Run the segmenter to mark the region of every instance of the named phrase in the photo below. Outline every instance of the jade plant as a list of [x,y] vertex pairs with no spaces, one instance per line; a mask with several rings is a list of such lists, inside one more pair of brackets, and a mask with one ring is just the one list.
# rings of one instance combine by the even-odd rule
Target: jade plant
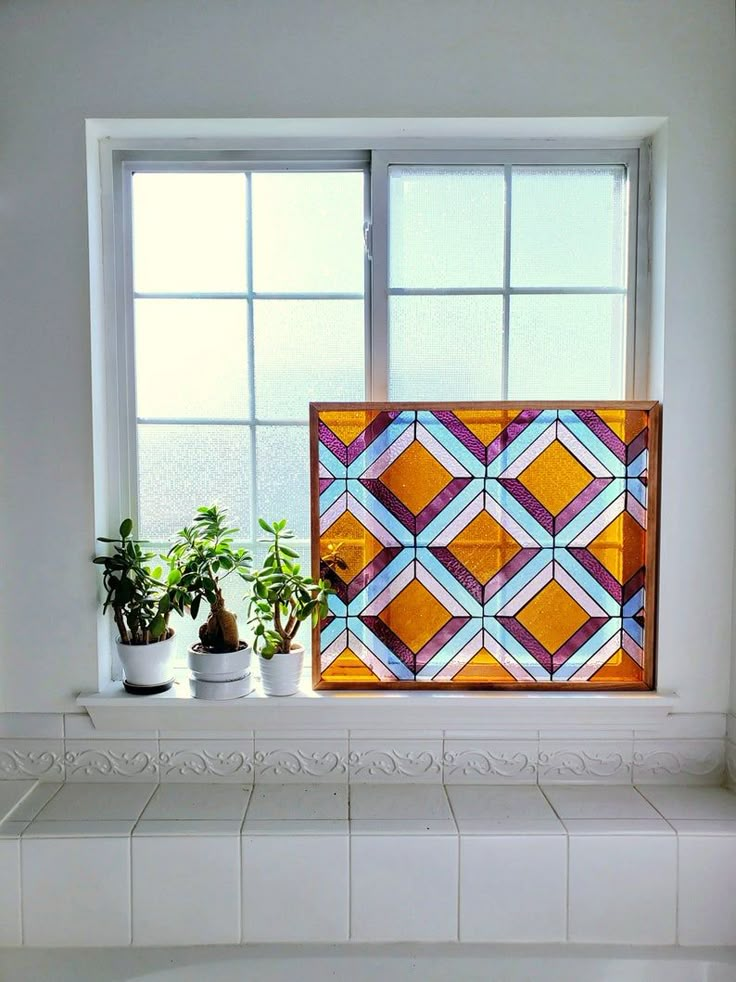
[[220,653],[237,651],[241,646],[236,615],[226,607],[222,589],[223,581],[233,573],[246,580],[250,568],[251,556],[247,550],[235,546],[234,541],[239,529],[227,525],[225,509],[214,505],[207,507],[200,507],[191,525],[178,532],[176,541],[167,555],[181,574],[180,584],[190,597],[189,607],[192,618],[197,618],[202,600],[209,604],[209,615],[199,629],[199,636],[202,647],[206,652]]
[[121,643],[128,645],[146,645],[170,638],[174,632],[169,626],[169,618],[172,611],[182,615],[190,599],[181,583],[181,574],[175,566],[169,569],[167,576],[163,578],[163,568],[159,565],[152,567],[151,563],[158,558],[153,552],[144,551],[146,541],[132,538],[133,522],[127,517],[120,525],[118,538],[98,537],[98,541],[114,546],[112,555],[98,556],[93,559],[94,564],[102,566],[104,594],[103,614],[111,608]]
[[284,519],[270,524],[259,517],[259,525],[267,535],[258,540],[269,544],[262,568],[245,577],[251,581],[248,614],[248,621],[253,630],[255,651],[268,660],[275,654],[289,652],[302,623],[309,618],[314,624],[328,613],[328,596],[335,592],[326,580],[315,580],[301,573],[298,553],[283,543],[295,537]]

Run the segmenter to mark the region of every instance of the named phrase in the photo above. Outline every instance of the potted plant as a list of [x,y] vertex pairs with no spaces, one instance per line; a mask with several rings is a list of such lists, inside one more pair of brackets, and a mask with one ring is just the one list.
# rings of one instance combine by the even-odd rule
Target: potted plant
[[118,632],[117,651],[124,671],[124,686],[129,691],[140,694],[152,694],[169,690],[174,680],[171,665],[175,632],[169,625],[170,612],[184,612],[188,598],[180,583],[181,573],[174,567],[170,568],[166,580],[162,580],[162,566],[151,568],[150,562],[156,558],[154,553],[142,551],[146,541],[132,538],[133,522],[127,517],[120,525],[118,538],[99,537],[98,541],[113,545],[112,555],[94,557],[93,563],[102,567],[104,594],[103,614],[111,609]]
[[236,615],[226,607],[222,589],[223,580],[234,573],[245,579],[250,568],[251,556],[244,548],[235,548],[234,537],[239,530],[227,526],[226,511],[216,505],[199,508],[191,526],[182,529],[167,556],[181,572],[180,584],[190,598],[190,612],[193,619],[197,618],[202,600],[209,605],[208,617],[199,629],[199,642],[188,648],[188,663],[192,673],[192,687],[195,697],[214,699],[237,698],[250,692],[250,647],[240,640]]
[[328,595],[334,591],[325,580],[317,581],[301,574],[297,553],[283,542],[295,537],[284,519],[270,524],[261,518],[258,525],[268,534],[262,540],[270,543],[262,568],[246,578],[252,581],[248,613],[254,636],[253,648],[260,657],[261,675],[264,693],[270,696],[286,696],[294,694],[298,690],[303,667],[304,647],[294,640],[303,622],[310,618],[314,624],[328,613]]

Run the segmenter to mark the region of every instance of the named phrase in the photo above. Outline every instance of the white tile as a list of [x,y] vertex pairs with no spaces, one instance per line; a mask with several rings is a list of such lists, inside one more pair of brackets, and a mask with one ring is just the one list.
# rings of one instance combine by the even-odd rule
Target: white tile
[[47,947],[88,947],[121,946],[130,944],[130,844],[127,838],[86,838],[25,838],[21,841],[22,859],[22,906],[25,945]]
[[11,739],[20,738],[50,740],[62,740],[64,733],[63,718],[62,714],[12,713],[0,713],[0,739]]
[[467,783],[472,784],[484,783],[501,784],[512,783],[535,784],[537,779],[538,753],[539,745],[537,740],[445,740],[444,769],[444,783],[449,784]]
[[21,944],[21,900],[20,877],[20,839],[0,838],[0,923],[0,946],[16,946]]
[[559,816],[564,819],[601,819],[628,818],[655,819],[659,817],[655,809],[631,786],[622,786],[580,785],[572,787],[551,785],[544,788],[544,793]]
[[243,834],[250,836],[283,836],[288,837],[304,835],[338,835],[349,836],[349,822],[345,819],[291,819],[287,821],[280,819],[255,819],[251,820],[246,817],[246,821],[243,827]]
[[161,740],[159,760],[161,782],[215,782],[252,783],[254,775],[252,732],[235,739],[181,740]]
[[736,714],[728,713],[726,721],[726,733],[727,739],[736,744]]
[[684,785],[689,784],[717,785],[722,781],[725,770],[725,741],[721,738],[706,740],[689,739],[663,740],[636,740],[634,746],[634,758],[633,779],[636,784],[652,784],[656,783]]
[[640,786],[638,789],[651,804],[667,819],[723,819],[736,818],[736,794],[726,789],[679,786]]
[[348,778],[348,737],[324,739],[290,739],[263,737],[255,733],[255,781],[260,782],[280,783],[329,782],[347,783]]
[[9,780],[0,782],[0,819],[4,819],[35,786],[35,782],[31,780]]
[[150,820],[141,819],[135,826],[133,833],[136,836],[224,836],[239,837],[243,820],[235,819],[172,819]]
[[569,835],[569,940],[573,942],[665,945],[675,943],[675,931],[677,844],[676,837],[669,835],[641,835],[615,836]]
[[246,818],[246,825],[253,820],[275,819],[284,820],[307,819],[348,819],[348,785],[332,784],[293,784],[277,785],[267,784],[254,786]]
[[349,937],[349,839],[348,834],[312,836],[251,836],[246,834],[242,839],[243,941],[248,942],[346,942]]
[[629,818],[563,819],[563,823],[569,835],[592,835],[596,836],[631,835],[666,835],[673,836],[675,832],[670,824],[660,817],[655,818]]
[[445,742],[460,741],[484,742],[509,741],[538,742],[539,731],[534,729],[473,729],[451,730],[444,731]]
[[37,782],[27,795],[17,804],[8,817],[14,821],[31,822],[44,807],[58,792],[64,786],[60,783],[44,782]]
[[526,942],[563,942],[566,937],[567,842],[565,837],[496,835],[489,837],[462,837],[460,845],[460,940],[466,942],[490,942],[503,943]]
[[736,891],[734,887],[734,872],[736,868],[736,836],[681,836],[679,840],[679,883],[678,942],[683,945],[736,945]]
[[97,783],[65,784],[39,814],[39,819],[45,821],[72,820],[109,820],[138,819],[156,788],[155,784],[111,784]]
[[23,834],[23,838],[100,838],[129,837],[134,829],[135,819],[101,820],[89,820],[71,819],[58,821],[35,820],[29,824]]
[[736,817],[729,819],[668,819],[668,824],[681,836],[693,835],[700,836],[736,836]]
[[9,739],[0,739],[0,780],[35,779],[45,781],[59,781],[64,779],[64,742],[60,739],[34,739],[13,738]]
[[251,790],[251,785],[215,784],[162,784],[158,786],[141,815],[141,821],[158,820],[237,820],[241,822],[245,814]]
[[725,713],[675,713],[668,716],[662,725],[656,730],[634,730],[635,740],[682,739],[723,739],[726,732],[727,719]]
[[540,740],[538,778],[540,784],[561,783],[597,782],[607,784],[631,784],[632,773],[633,739],[624,739],[604,741],[579,740]]
[[128,731],[102,730],[94,726],[89,716],[85,713],[64,715],[64,735],[67,740],[99,741],[104,742],[123,740],[143,741],[155,741],[159,737],[156,730],[145,731],[139,730]]
[[0,822],[0,838],[5,839],[18,839],[29,825],[28,821],[20,821],[4,820]]
[[447,792],[455,819],[461,835],[505,835],[564,834],[563,826],[544,796],[537,787],[509,786],[462,786],[448,786]]
[[423,836],[352,836],[351,844],[351,939],[358,941],[383,942],[420,941],[451,941],[457,939],[458,895],[458,844],[455,837]]
[[412,819],[425,819],[448,820],[452,818],[446,795],[442,786],[416,784],[396,785],[365,785],[357,784],[350,787],[350,819],[389,819],[393,820]]
[[239,944],[241,932],[240,897],[240,838],[231,836],[134,836],[132,841],[133,927],[133,945],[170,945]]
[[158,781],[158,740],[73,740],[67,739],[65,743],[66,748],[65,761],[67,782],[125,782]]
[[350,819],[350,835],[387,835],[391,836],[408,835],[428,835],[457,836],[457,828],[455,822],[451,819],[421,819],[417,818],[389,819]]
[[349,760],[350,782],[419,782],[440,783],[442,779],[443,742],[441,738],[431,740],[409,739],[372,739],[368,740],[354,739],[351,734]]

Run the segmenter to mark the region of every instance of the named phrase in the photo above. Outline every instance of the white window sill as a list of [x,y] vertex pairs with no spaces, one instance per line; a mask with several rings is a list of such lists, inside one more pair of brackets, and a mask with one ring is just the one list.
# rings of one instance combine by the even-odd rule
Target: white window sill
[[113,682],[101,692],[79,695],[76,703],[87,711],[95,727],[105,731],[162,730],[233,732],[244,730],[298,730],[371,729],[391,731],[462,730],[628,730],[660,729],[679,701],[675,693],[637,692],[444,692],[366,692],[312,691],[306,680],[298,694],[287,698],[264,697],[259,685],[247,698],[218,702],[191,698],[184,671],[173,688],[158,696],[135,696],[124,691],[122,683]]

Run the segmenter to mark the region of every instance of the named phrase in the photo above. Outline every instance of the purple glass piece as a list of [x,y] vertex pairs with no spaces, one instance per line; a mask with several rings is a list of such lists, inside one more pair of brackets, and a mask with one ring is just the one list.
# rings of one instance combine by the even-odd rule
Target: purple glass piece
[[483,603],[483,586],[452,553],[447,547],[429,547],[429,551],[478,603]]
[[489,464],[501,453],[541,414],[542,410],[530,409],[521,411],[515,419],[502,431],[488,447],[486,453],[486,463]]
[[498,483],[507,490],[538,523],[552,536],[554,529],[554,518],[548,510],[544,508],[532,494],[518,479],[502,478]]
[[353,578],[349,585],[347,592],[348,601],[352,601],[368,584],[372,580],[402,551],[402,547],[397,546],[395,547],[387,547],[377,554],[371,562]]
[[625,604],[641,589],[645,586],[645,581],[646,571],[644,566],[641,566],[627,582],[624,586],[623,591],[622,603]]
[[486,463],[486,449],[482,442],[450,411],[435,411],[433,414],[445,427],[450,432],[472,453],[481,463]]
[[620,584],[598,560],[598,559],[584,548],[572,547],[566,550],[606,591],[619,605],[623,603],[623,592]]
[[359,481],[391,514],[399,520],[409,532],[416,535],[416,519],[412,512],[378,479],[360,477]]
[[416,667],[415,671],[419,672],[456,633],[471,619],[469,615],[466,617],[453,617],[441,628],[437,632],[420,650],[417,654],[415,660]]
[[622,441],[593,410],[587,409],[580,409],[573,412],[622,463],[626,463],[626,446]]
[[330,451],[342,464],[347,466],[347,450],[343,443],[339,439],[321,419],[319,422],[319,441],[330,450]]
[[547,672],[552,673],[552,656],[536,638],[513,617],[499,616],[497,620]]
[[595,478],[556,516],[555,523],[555,531],[560,532],[573,519],[596,497],[613,481],[613,478]]
[[588,621],[579,628],[554,654],[552,658],[553,668],[553,673],[555,672],[597,632],[601,627],[607,623],[610,618],[606,617],[591,617]]
[[648,428],[644,428],[631,442],[626,449],[626,464],[630,463],[634,461],[644,449],[648,448]]
[[399,411],[389,411],[387,412],[382,412],[371,421],[361,434],[356,437],[347,449],[347,463],[351,464],[374,442],[376,438],[390,426],[399,414]]
[[397,637],[385,623],[377,616],[360,614],[358,619],[414,673],[416,672],[415,661],[415,655],[407,645]]
[[416,516],[415,527],[415,534],[421,533],[447,505],[470,483],[471,478],[455,478]]
[[542,548],[523,548],[497,572],[485,586],[483,592],[483,603],[487,602],[501,589],[525,566],[540,552]]

